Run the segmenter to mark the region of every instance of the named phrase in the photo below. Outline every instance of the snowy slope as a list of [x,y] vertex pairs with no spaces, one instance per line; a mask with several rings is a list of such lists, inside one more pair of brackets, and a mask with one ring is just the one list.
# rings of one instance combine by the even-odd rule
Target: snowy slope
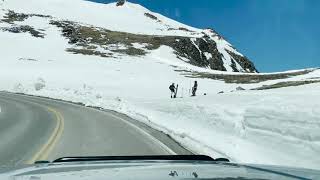
[[[5,0],[1,5],[2,9],[0,14],[2,18],[7,10],[11,10],[17,13],[32,14],[49,15],[56,19],[78,22],[96,27],[101,27],[109,30],[144,35],[177,36],[195,38],[203,38],[205,35],[216,43],[217,49],[222,56],[218,59],[222,61],[224,68],[222,69],[230,72],[234,71],[247,72],[257,72],[254,67],[249,69],[240,64],[239,60],[232,56],[229,52],[235,53],[241,57],[246,58],[240,53],[236,51],[231,45],[215,32],[211,30],[204,30],[191,27],[180,23],[153,12],[137,4],[127,2],[125,5],[117,7],[116,3],[104,4],[100,4],[88,1],[80,0],[70,0],[66,1],[58,0],[30,0],[28,3],[21,6],[21,1],[17,0]],[[149,18],[146,14],[150,15],[157,19]],[[209,54],[209,58],[212,52],[202,52]],[[195,44],[193,45],[199,49],[199,45]],[[235,65],[235,69],[231,67]],[[201,50],[198,51],[201,55]]]
[[[192,151],[202,154],[208,154],[216,157],[223,156],[237,162],[271,164],[304,167],[320,169],[320,159],[316,158],[320,152],[320,103],[314,100],[320,98],[320,87],[319,83],[307,85],[260,91],[248,90],[266,85],[271,85],[279,82],[320,80],[320,70],[314,69],[309,73],[283,79],[276,79],[246,84],[226,83],[221,80],[215,80],[204,78],[189,78],[184,75],[184,71],[228,75],[243,75],[243,73],[230,72],[230,64],[232,60],[230,52],[242,56],[229,43],[215,35],[212,30],[201,30],[189,27],[152,12],[138,5],[130,3],[118,8],[113,4],[104,5],[80,0],[31,0],[23,6],[19,0],[0,1],[0,19],[7,15],[9,9],[22,13],[51,15],[51,18],[32,16],[20,21],[16,21],[12,24],[0,21],[0,28],[16,27],[28,25],[45,34],[44,38],[33,37],[30,32],[22,33],[14,33],[0,29],[0,90],[52,97],[115,110],[125,113],[156,128],[166,132]],[[66,48],[80,48],[74,44],[68,43],[70,39],[62,35],[62,29],[49,23],[53,20],[62,20],[69,20],[104,28],[115,31],[122,31],[140,34],[186,36],[191,40],[202,36],[202,31],[217,43],[217,48],[223,56],[225,67],[229,72],[222,72],[192,65],[187,58],[177,58],[173,48],[163,45],[151,50],[143,56],[132,56],[124,54],[115,53],[114,57],[104,57],[69,53]],[[173,82],[179,84],[178,99],[170,99],[168,87]],[[192,84],[195,79],[199,84],[198,97],[189,97]],[[153,20],[145,16],[145,12],[154,14],[162,23]],[[167,30],[171,28],[176,29],[180,27],[184,27],[195,32],[189,32],[182,30]],[[134,42],[133,46],[137,48],[144,48],[146,44]],[[112,48],[122,49],[127,45],[115,44]],[[239,86],[243,87],[246,91],[234,91]],[[271,74],[275,75],[289,73],[284,72]],[[111,50],[101,49],[103,51],[112,52]],[[97,45],[96,49],[102,48]],[[270,74],[260,74],[265,76]]]
[[[6,0],[3,4],[3,8],[13,10],[22,13],[50,15],[54,17],[89,24],[94,26],[101,27],[116,31],[117,31],[155,35],[175,35],[175,34],[183,36],[195,36],[190,33],[182,31],[165,31],[170,27],[178,29],[180,26],[195,31],[201,31],[201,30],[190,27],[177,22],[155,13],[154,14],[164,23],[159,23],[145,16],[144,13],[153,13],[147,9],[137,4],[127,2],[124,6],[116,7],[116,3],[104,4],[100,4],[88,1],[80,0],[45,0],[47,1],[39,0],[31,0],[22,6],[20,5],[21,1],[17,0]],[[202,34],[197,33],[198,37]]]

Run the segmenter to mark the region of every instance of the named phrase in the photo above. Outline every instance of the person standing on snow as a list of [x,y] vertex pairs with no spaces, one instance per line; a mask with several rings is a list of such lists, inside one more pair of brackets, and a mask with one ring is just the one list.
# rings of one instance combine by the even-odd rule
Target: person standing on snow
[[173,82],[169,87],[169,88],[171,92],[171,98],[174,98],[175,92],[175,88],[176,90],[175,85]]
[[196,96],[196,92],[198,87],[198,84],[196,80],[194,83],[194,86],[192,88],[192,96]]

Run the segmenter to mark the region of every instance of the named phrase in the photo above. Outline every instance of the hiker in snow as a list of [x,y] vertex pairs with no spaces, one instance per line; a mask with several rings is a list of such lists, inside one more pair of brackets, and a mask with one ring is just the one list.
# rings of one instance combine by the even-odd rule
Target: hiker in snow
[[196,93],[198,85],[197,80],[196,82],[195,80],[194,85],[192,88],[192,96],[196,96]]
[[173,82],[169,87],[169,88],[171,92],[171,98],[174,98],[175,92],[175,85]]

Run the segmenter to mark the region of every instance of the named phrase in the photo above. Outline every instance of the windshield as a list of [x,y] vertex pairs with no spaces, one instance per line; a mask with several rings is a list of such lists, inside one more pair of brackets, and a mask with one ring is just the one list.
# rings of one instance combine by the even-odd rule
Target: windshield
[[309,0],[271,0],[267,1],[249,0],[238,1],[206,0],[189,1],[175,0],[148,1],[142,0],[34,0],[23,3],[19,0],[0,0],[0,166],[12,167],[43,161],[51,161],[63,157],[108,156],[196,155],[201,154],[214,158],[224,158],[233,163],[271,165],[320,170],[320,106],[319,33],[318,12],[320,2]]

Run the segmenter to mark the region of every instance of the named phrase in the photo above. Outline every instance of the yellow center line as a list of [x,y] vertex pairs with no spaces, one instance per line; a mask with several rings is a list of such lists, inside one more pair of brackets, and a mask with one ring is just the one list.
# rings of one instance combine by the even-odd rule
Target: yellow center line
[[57,123],[55,128],[52,134],[49,139],[41,148],[31,159],[26,162],[27,164],[31,164],[37,161],[42,160],[47,160],[50,153],[53,149],[59,140],[63,132],[64,128],[64,119],[60,112],[50,107],[45,107],[56,116],[56,119]]

